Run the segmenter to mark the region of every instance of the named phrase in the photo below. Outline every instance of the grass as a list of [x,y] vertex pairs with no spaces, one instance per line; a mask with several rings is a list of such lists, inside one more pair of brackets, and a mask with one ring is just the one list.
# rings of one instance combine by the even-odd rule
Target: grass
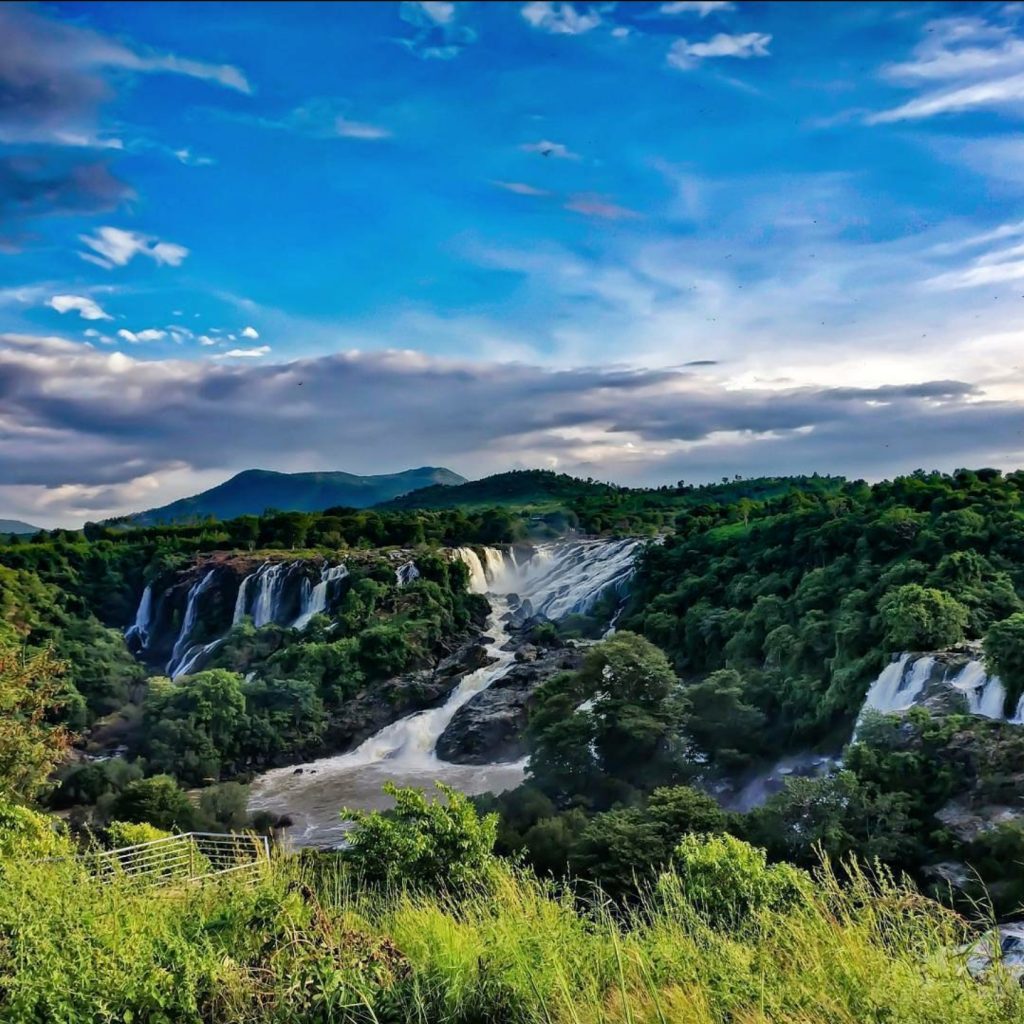
[[0,1020],[54,1024],[97,1022],[342,1022],[442,1024],[850,1024],[995,1024],[1024,1021],[1024,993],[999,967],[980,980],[970,976],[960,949],[968,937],[965,921],[902,885],[858,874],[844,887],[825,871],[790,911],[760,913],[728,927],[715,927],[678,893],[650,901],[623,919],[596,895],[582,906],[546,883],[501,865],[486,889],[454,897],[398,891],[382,893],[361,889],[335,859],[280,856],[254,885],[228,879],[197,887],[159,888],[128,879],[99,883],[72,862],[37,864],[10,859],[0,865]]

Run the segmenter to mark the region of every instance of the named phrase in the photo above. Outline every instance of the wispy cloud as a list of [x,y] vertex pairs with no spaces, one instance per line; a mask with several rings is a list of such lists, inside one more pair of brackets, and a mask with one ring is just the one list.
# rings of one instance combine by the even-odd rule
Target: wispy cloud
[[676,40],[671,46],[667,55],[667,61],[669,65],[681,70],[687,70],[694,67],[701,61],[707,59],[727,58],[740,59],[762,58],[770,56],[769,46],[772,40],[772,35],[756,32],[738,34],[719,33],[704,42],[691,42],[683,38]]
[[344,100],[324,98],[313,98],[279,117],[230,114],[233,119],[256,124],[262,127],[292,132],[312,138],[326,139],[343,138],[367,141],[376,141],[391,138],[391,130],[378,124],[356,119],[350,116],[351,104]]
[[51,297],[48,303],[49,307],[62,314],[69,312],[77,312],[82,319],[93,321],[114,319],[94,300],[85,296],[65,294],[59,294]]
[[548,2],[548,0],[532,0],[521,7],[521,16],[534,28],[551,34],[568,35],[577,35],[584,34],[598,27],[602,21],[601,15],[592,7],[587,7],[581,10],[572,2]]
[[926,25],[923,39],[915,48],[910,60],[890,64],[882,69],[882,77],[905,88],[926,87],[922,94],[892,108],[867,114],[863,120],[872,125],[925,119],[945,114],[957,114],[983,108],[1001,108],[1024,109],[1024,40],[1017,36],[1011,24],[990,22],[978,17],[951,17],[931,21]]
[[565,204],[567,210],[589,217],[614,221],[626,219],[635,219],[641,216],[636,210],[626,208],[611,201],[607,196],[591,193],[584,193],[571,196]]
[[158,265],[179,266],[189,254],[189,250],[183,246],[136,232],[106,226],[98,229],[94,236],[80,235],[79,240],[92,250],[92,254],[78,253],[82,258],[107,269],[128,264],[135,256],[140,255],[150,258]]
[[669,15],[693,13],[703,18],[714,12],[732,10],[736,5],[728,0],[671,0],[671,2],[662,3],[659,8],[660,13]]
[[493,184],[497,187],[512,193],[519,195],[537,197],[544,197],[552,194],[548,191],[522,182],[494,181]]

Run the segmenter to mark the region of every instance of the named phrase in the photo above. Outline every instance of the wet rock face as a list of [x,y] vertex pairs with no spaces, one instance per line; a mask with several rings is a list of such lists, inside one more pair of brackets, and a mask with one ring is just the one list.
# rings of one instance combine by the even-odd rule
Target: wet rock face
[[438,740],[436,752],[439,759],[460,764],[481,764],[515,761],[527,754],[523,734],[537,689],[546,680],[559,671],[577,669],[582,659],[582,652],[570,647],[543,654],[533,645],[524,644],[516,653],[516,662],[507,673],[461,707]]

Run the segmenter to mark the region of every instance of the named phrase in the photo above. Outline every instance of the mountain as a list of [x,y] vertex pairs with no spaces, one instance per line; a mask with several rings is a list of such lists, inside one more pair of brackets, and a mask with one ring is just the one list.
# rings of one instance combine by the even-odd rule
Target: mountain
[[178,500],[167,505],[129,516],[125,520],[134,525],[152,525],[164,523],[196,521],[209,517],[224,520],[247,514],[259,514],[269,508],[291,511],[317,511],[336,506],[363,508],[378,504],[416,489],[433,485],[439,487],[465,484],[465,478],[445,468],[423,467],[388,475],[360,476],[342,472],[284,473],[255,469],[243,471],[225,482],[199,494]]
[[5,519],[0,519],[0,534],[36,534],[41,528],[34,526],[19,520]]
[[456,486],[427,486],[384,502],[383,507],[394,509],[480,507],[508,505],[517,506],[541,506],[561,503],[582,497],[605,496],[623,490],[615,486],[590,480],[585,480],[547,470],[515,470],[486,477],[479,480],[463,482]]

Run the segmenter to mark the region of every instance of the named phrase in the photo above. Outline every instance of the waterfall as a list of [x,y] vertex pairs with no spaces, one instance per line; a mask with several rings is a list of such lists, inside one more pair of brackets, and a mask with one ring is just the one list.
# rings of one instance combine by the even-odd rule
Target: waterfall
[[998,676],[988,676],[982,661],[972,660],[967,663],[957,676],[950,680],[950,685],[964,693],[966,697],[970,713],[994,719],[1003,719],[1006,694],[1005,688]]
[[209,643],[193,645],[187,649],[180,662],[170,674],[172,679],[191,674],[198,669],[200,662],[205,661],[206,657],[225,642],[225,638],[219,638]]
[[173,648],[171,657],[165,671],[173,678],[180,673],[178,667],[185,659],[190,650],[190,642],[191,634],[195,627],[198,614],[198,599],[213,582],[216,574],[216,569],[210,569],[197,581],[189,588],[185,613],[181,628]]
[[553,618],[591,607],[608,589],[622,590],[632,571],[632,563],[643,542],[633,539],[622,541],[587,540],[539,545],[527,554],[484,547],[482,556],[470,548],[453,549],[451,555],[469,567],[471,590],[490,593],[492,609],[485,631],[490,664],[466,674],[441,706],[408,715],[385,727],[348,753],[324,758],[307,765],[273,769],[258,777],[251,786],[249,810],[291,815],[295,823],[291,836],[300,845],[332,845],[343,840],[347,825],[338,818],[338,807],[381,807],[381,785],[389,780],[400,786],[428,787],[437,779],[467,793],[497,792],[518,785],[524,776],[526,761],[471,766],[451,764],[437,758],[436,743],[460,707],[509,671],[514,662],[514,651],[509,649],[509,596],[515,594]]
[[467,565],[470,571],[470,589],[475,592],[504,595],[515,594],[525,603],[529,602],[530,612],[556,621],[570,614],[587,614],[604,594],[611,590],[621,594],[633,573],[635,559],[643,542],[633,537],[617,541],[591,540],[547,543],[531,548],[526,559],[518,559],[512,549],[506,553],[492,547],[483,548],[483,561],[474,549],[465,547],[453,549],[453,555]]
[[259,628],[275,621],[275,614],[280,598],[281,586],[288,563],[278,562],[276,563],[266,563],[256,572],[256,595],[252,612],[253,626]]
[[[937,660],[934,656],[905,654],[885,668],[869,689],[855,727],[853,739],[855,740],[865,710],[870,709],[884,713],[903,711],[916,704],[931,676]],[[988,673],[983,662],[976,658],[971,658],[951,677],[948,667],[938,682],[962,695],[967,710],[970,714],[997,720],[1004,720],[1016,725],[1024,725],[1024,696],[1019,700],[1013,716],[1007,717],[1005,710],[1006,689],[999,677]]]
[[453,549],[454,556],[468,566],[470,574],[469,589],[475,593],[486,593],[488,580],[482,563],[476,552],[467,546]]
[[126,630],[125,637],[126,641],[133,638],[139,640],[139,648],[145,648],[148,642],[150,622],[152,615],[152,585],[147,583],[142,594],[133,625]]
[[241,623],[247,614],[248,600],[248,590],[249,584],[256,574],[255,573],[245,576],[240,585],[235,604],[232,621],[233,626]]
[[321,580],[314,586],[310,587],[308,579],[303,579],[303,593],[300,613],[292,624],[293,628],[302,629],[310,622],[313,617],[326,611],[328,605],[329,589],[331,584],[346,577],[348,573],[346,566],[342,564],[334,566],[324,566],[321,572]]
[[406,586],[416,579],[420,577],[420,572],[414,562],[410,560],[397,568],[395,572],[396,581],[396,585],[400,587]]

